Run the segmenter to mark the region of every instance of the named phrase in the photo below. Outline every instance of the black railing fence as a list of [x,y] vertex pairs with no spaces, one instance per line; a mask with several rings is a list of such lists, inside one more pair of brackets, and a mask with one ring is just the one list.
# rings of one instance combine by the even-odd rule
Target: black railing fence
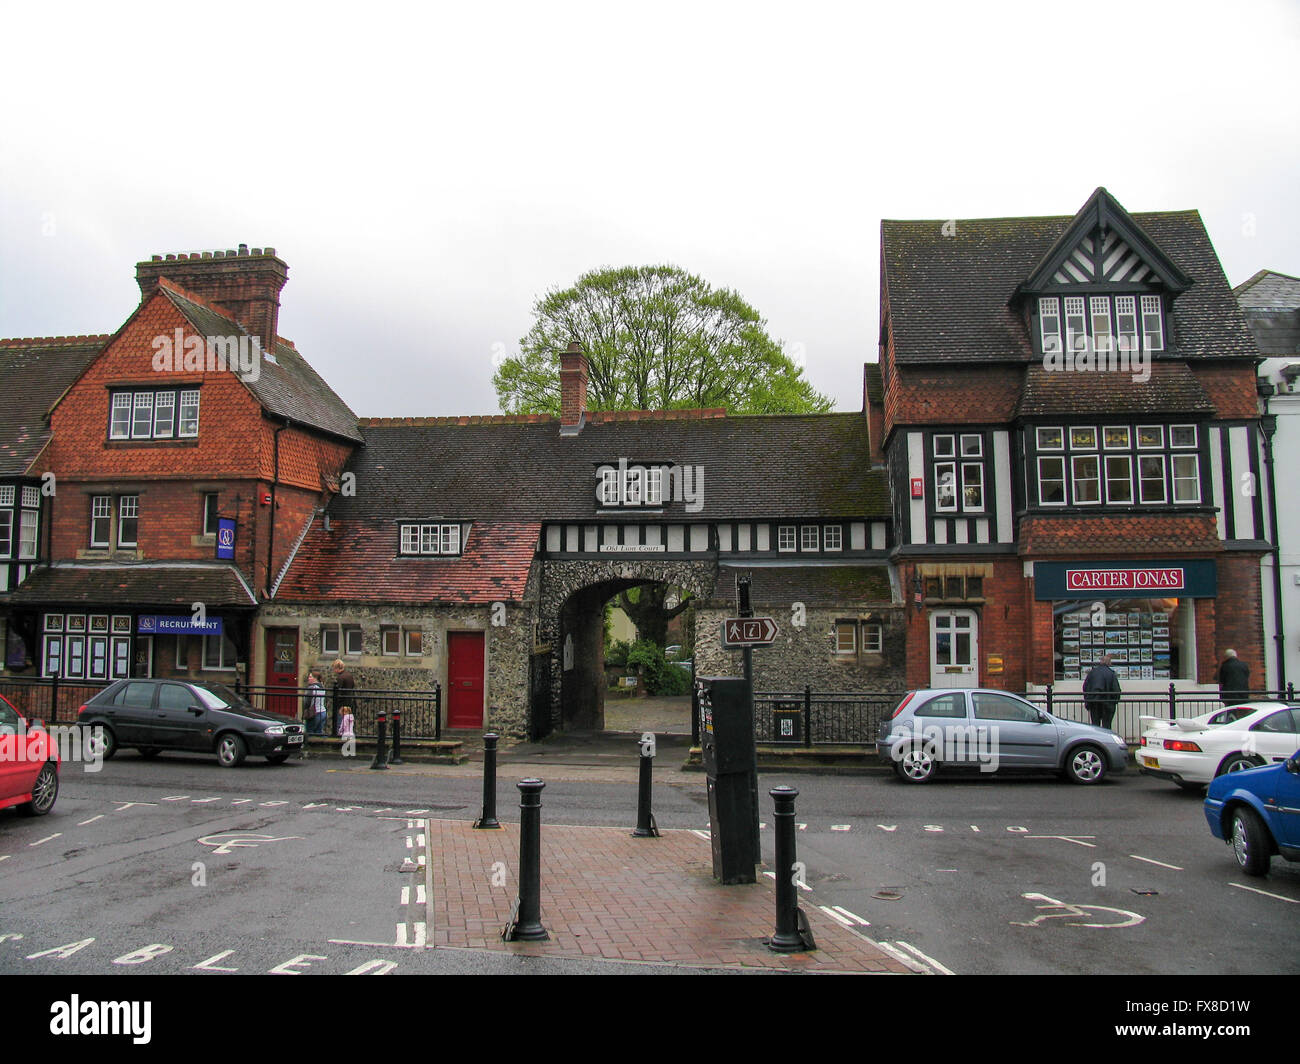
[[[324,688],[324,702],[327,712],[327,720],[323,735],[339,736],[343,710],[349,703],[354,718],[353,732],[357,738],[374,738],[377,734],[377,721],[382,712],[391,728],[395,713],[401,713],[402,737],[414,739],[441,739],[441,687],[436,685],[427,691],[368,689],[357,689],[348,696],[342,695],[331,686]],[[241,686],[238,691],[257,708],[304,721],[313,697],[310,689],[275,686]]]
[[76,722],[79,708],[107,686],[110,681],[98,682],[69,681],[51,678],[7,676],[0,678],[0,692],[27,720],[37,720],[50,724],[71,724]]

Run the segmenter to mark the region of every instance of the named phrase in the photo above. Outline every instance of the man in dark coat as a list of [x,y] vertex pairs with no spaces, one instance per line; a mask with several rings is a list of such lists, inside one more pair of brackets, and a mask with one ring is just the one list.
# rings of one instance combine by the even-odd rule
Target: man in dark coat
[[334,674],[335,715],[334,730],[337,735],[338,723],[344,713],[355,712],[355,681],[351,673],[346,668],[341,658],[335,660],[331,667]]
[[1225,659],[1218,670],[1218,681],[1224,706],[1231,706],[1248,701],[1250,686],[1250,668],[1238,658],[1237,653],[1233,648],[1225,651]]
[[1111,658],[1108,654],[1101,658],[1100,663],[1090,670],[1083,684],[1084,700],[1093,724],[1107,728],[1111,728],[1111,723],[1120,698],[1121,689],[1117,675],[1110,667]]

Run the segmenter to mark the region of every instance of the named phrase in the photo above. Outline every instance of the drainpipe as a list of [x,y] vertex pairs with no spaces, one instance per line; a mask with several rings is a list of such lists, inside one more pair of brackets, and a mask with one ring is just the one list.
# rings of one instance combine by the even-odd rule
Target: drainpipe
[[279,476],[279,434],[290,426],[290,422],[286,419],[285,424],[276,429],[273,436],[273,478],[271,487],[270,518],[268,540],[266,590],[266,598],[271,599],[274,576],[273,556],[275,533],[276,492]]
[[1268,400],[1273,388],[1260,386],[1259,390],[1264,409],[1260,422],[1264,445],[1264,461],[1267,483],[1272,564],[1274,576],[1273,585],[1273,599],[1275,632],[1274,636],[1278,683],[1276,688],[1280,691],[1285,690],[1287,685],[1285,662],[1285,634],[1283,629],[1282,572],[1280,564],[1280,539],[1277,514],[1274,460],[1272,443],[1277,427],[1277,416],[1268,412]]

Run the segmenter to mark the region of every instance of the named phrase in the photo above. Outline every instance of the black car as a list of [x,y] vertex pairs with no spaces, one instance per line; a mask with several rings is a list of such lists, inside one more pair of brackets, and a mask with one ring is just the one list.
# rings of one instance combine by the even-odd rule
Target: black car
[[258,709],[224,684],[160,678],[120,680],[108,687],[80,708],[77,722],[85,729],[102,728],[103,758],[111,758],[120,747],[134,747],[145,757],[152,757],[164,750],[215,753],[221,765],[234,768],[249,754],[264,756],[272,763],[282,763],[305,742],[305,726],[290,718]]

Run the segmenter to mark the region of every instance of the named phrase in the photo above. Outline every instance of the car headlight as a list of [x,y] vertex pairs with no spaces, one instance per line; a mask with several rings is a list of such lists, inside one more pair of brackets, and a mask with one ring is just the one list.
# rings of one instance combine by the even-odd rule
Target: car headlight
[[270,725],[265,730],[265,735],[281,735],[285,734],[285,727],[280,725]]

